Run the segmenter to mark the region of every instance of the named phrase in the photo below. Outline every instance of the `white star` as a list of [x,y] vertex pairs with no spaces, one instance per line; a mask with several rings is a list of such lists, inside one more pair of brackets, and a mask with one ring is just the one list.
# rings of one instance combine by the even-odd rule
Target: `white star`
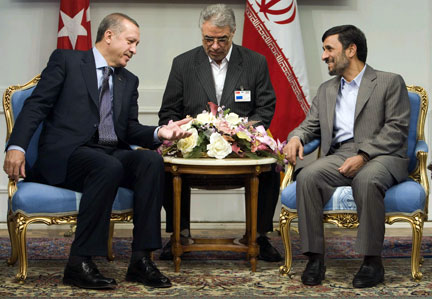
[[62,11],[60,11],[61,18],[63,22],[64,26],[58,33],[58,37],[68,36],[72,45],[72,48],[75,49],[76,42],[77,38],[79,35],[83,36],[87,36],[87,32],[86,30],[81,24],[83,17],[84,9],[81,10],[81,11],[76,14],[73,18],[70,17]]

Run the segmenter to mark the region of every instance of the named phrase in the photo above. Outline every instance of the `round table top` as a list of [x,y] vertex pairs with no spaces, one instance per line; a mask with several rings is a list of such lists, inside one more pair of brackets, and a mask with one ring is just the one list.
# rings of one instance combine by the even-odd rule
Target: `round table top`
[[199,158],[193,159],[173,157],[163,157],[165,163],[175,164],[180,165],[185,165],[208,166],[243,166],[264,165],[276,163],[276,159],[269,157],[256,159],[246,158],[226,158],[222,159],[208,158]]

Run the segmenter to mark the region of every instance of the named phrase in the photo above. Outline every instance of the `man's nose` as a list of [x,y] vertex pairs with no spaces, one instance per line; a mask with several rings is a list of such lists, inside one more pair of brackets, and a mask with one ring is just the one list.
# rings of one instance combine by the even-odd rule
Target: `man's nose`
[[215,40],[211,46],[212,49],[216,50],[220,48],[219,43]]
[[137,50],[137,46],[136,45],[132,45],[130,48],[130,52],[131,52],[135,55]]
[[321,58],[324,62],[329,56],[327,52],[325,51],[323,51]]

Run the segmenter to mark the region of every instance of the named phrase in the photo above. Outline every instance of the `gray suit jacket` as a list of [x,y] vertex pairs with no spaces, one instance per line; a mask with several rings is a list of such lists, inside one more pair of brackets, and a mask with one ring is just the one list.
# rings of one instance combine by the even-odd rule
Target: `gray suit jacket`
[[[265,57],[251,50],[233,44],[232,52],[229,62],[220,105],[243,117],[247,116],[251,120],[258,120],[268,129],[274,113],[276,99],[271,82]],[[174,59],[159,113],[159,125],[167,124],[169,120],[179,120],[189,115],[194,117],[204,110],[208,110],[208,102],[217,103],[214,81],[209,60],[202,46],[200,46],[180,55]],[[251,102],[234,102],[234,91],[242,89],[251,91]]]
[[[397,181],[401,181],[407,177],[408,161],[406,154],[407,150],[407,141],[410,111],[410,107],[408,95],[404,80],[400,75],[375,70],[367,65],[359,90],[355,109],[354,138],[357,150],[367,153],[371,159],[375,159],[381,163],[387,168]],[[340,75],[322,84],[319,88],[306,119],[294,130],[289,134],[288,139],[294,136],[299,136],[303,143],[307,143],[316,138],[321,138],[321,150],[324,155],[328,154],[332,143],[334,118],[336,102],[340,84]]]

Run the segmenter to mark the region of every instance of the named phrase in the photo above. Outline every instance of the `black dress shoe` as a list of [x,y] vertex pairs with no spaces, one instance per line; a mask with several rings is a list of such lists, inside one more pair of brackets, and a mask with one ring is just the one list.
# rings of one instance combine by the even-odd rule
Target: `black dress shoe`
[[263,260],[269,262],[278,262],[282,260],[282,257],[275,247],[273,247],[269,241],[268,237],[263,236],[259,236],[256,240],[256,241],[259,246],[260,251],[259,252],[258,259]]
[[115,280],[111,278],[107,278],[102,275],[99,271],[94,263],[90,260],[91,261],[83,261],[77,265],[73,265],[67,264],[64,271],[63,283],[67,285],[73,285],[81,288],[90,289],[114,289],[117,284]]
[[173,260],[173,255],[171,249],[172,245],[171,240],[169,240],[162,249],[161,253],[159,257],[160,260]]
[[143,283],[144,285],[157,288],[168,288],[172,286],[172,285],[168,277],[164,276],[158,269],[151,259],[148,257],[143,257],[142,259],[132,264],[130,264],[126,275],[126,281]]
[[367,288],[375,286],[380,283],[384,281],[384,268],[381,262],[370,262],[364,261],[356,275],[354,276],[353,283],[354,288]]
[[301,277],[302,283],[305,285],[313,286],[321,284],[322,280],[326,279],[325,278],[325,274],[326,268],[324,264],[324,262],[319,259],[310,259],[306,266],[306,267]]

